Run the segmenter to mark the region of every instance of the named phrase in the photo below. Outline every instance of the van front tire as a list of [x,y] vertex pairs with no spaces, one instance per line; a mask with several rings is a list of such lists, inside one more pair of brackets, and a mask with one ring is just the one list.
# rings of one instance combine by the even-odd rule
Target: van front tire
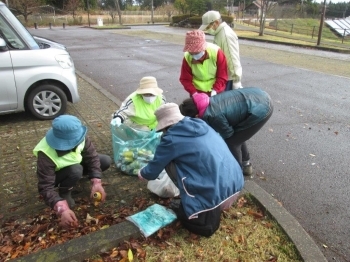
[[67,98],[65,94],[62,89],[55,85],[51,84],[42,84],[31,91],[28,97],[27,107],[32,114],[37,118],[41,120],[51,120],[60,115],[64,114],[66,110],[67,106]]

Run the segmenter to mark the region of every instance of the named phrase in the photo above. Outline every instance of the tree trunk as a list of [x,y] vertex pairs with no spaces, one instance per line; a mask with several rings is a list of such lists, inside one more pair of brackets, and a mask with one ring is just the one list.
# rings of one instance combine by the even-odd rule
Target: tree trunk
[[115,2],[115,4],[117,11],[119,19],[119,24],[122,25],[122,17],[120,16],[122,16],[121,13],[120,6],[119,5],[119,1],[118,0],[114,0]]
[[265,21],[265,15],[266,17],[265,12],[266,12],[265,8],[266,10],[265,5],[267,3],[262,2],[265,4],[262,4],[261,12],[260,17],[260,23],[259,32],[259,36],[263,36],[264,35]]

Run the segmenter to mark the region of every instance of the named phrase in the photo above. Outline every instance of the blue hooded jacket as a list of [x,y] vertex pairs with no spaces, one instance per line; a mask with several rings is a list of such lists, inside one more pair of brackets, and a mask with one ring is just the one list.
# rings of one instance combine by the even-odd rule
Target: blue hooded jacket
[[173,161],[175,165],[178,174],[177,181],[182,203],[185,213],[189,219],[194,218],[200,213],[214,209],[234,194],[242,189],[244,184],[242,169],[229,150],[226,144],[219,134],[217,133],[201,119],[185,117],[185,118],[169,128],[161,139],[160,143],[156,149],[154,159],[147,164],[141,171],[141,176],[148,180],[153,180],[157,178],[166,165]]

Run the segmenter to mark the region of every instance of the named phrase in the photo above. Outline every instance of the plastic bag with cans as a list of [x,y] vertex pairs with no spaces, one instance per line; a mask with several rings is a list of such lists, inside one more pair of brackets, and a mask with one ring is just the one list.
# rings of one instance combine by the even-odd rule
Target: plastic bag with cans
[[110,125],[111,129],[113,149],[113,156],[115,164],[117,169],[128,175],[133,175],[137,176],[139,170],[146,165],[149,161],[153,159],[155,150],[158,145],[160,141],[161,133],[157,133],[154,131],[149,131],[139,130],[129,126],[123,124],[117,125],[113,118]]

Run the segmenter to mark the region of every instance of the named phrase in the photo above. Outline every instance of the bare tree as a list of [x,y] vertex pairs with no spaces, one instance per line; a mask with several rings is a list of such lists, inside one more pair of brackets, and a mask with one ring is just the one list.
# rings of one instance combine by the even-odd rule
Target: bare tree
[[114,0],[116,9],[117,9],[117,11],[119,19],[119,24],[122,25],[122,16],[120,7],[119,2],[119,0]]
[[33,8],[36,7],[40,6],[41,2],[40,0],[13,0],[11,4],[11,9],[15,11],[18,14],[23,16],[26,24],[28,21],[28,16],[32,14],[33,12]]
[[112,23],[114,23],[116,15],[117,13],[119,17],[119,24],[122,25],[122,16],[120,7],[119,2],[119,0],[106,0],[104,3],[106,8],[108,9],[108,12],[112,19]]
[[65,6],[65,9],[70,12],[71,12],[71,13],[73,17],[74,20],[75,18],[76,12],[78,8],[82,6],[81,0],[68,0]]
[[112,20],[112,24],[116,23],[115,22],[115,19],[116,15],[115,8],[113,7],[109,7],[108,10],[108,14],[111,16]]
[[265,27],[266,16],[271,13],[271,12],[275,7],[275,6],[279,4],[270,0],[258,0],[260,1],[255,1],[260,7],[260,15],[259,19],[260,25],[259,32],[259,36],[263,36]]
[[156,11],[160,11],[159,12],[164,14],[167,15],[167,16],[169,23],[172,15],[176,10],[173,4],[164,4],[156,9],[158,10]]

